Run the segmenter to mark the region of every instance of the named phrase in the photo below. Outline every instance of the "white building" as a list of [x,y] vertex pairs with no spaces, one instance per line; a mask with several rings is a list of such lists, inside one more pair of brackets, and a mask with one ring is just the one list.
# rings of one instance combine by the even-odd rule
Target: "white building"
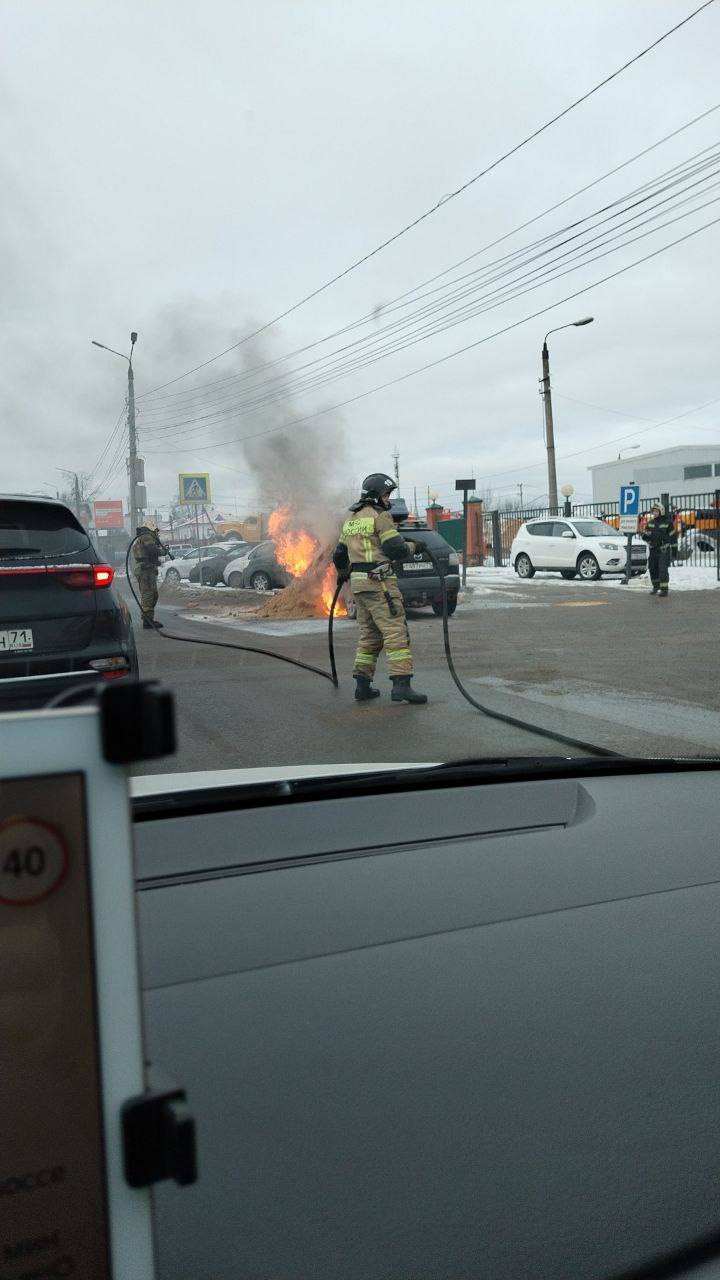
[[694,495],[711,493],[720,488],[720,443],[704,445],[679,445],[645,454],[633,453],[618,460],[594,465],[588,468],[592,475],[593,501],[600,503],[619,501],[620,485],[634,483],[640,485],[640,499],[659,497],[663,493],[674,495]]

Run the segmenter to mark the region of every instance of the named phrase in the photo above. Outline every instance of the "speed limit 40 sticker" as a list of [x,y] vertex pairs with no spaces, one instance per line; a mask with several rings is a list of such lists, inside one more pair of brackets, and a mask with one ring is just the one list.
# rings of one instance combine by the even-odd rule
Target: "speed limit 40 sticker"
[[55,827],[39,819],[21,816],[15,816],[0,822],[0,902],[9,905],[31,905],[49,896],[62,882],[68,870],[68,851],[61,834]]

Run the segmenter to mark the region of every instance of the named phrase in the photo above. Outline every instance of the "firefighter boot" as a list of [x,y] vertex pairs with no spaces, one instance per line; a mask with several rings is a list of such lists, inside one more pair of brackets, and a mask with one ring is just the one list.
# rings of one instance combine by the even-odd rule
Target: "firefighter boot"
[[397,702],[406,702],[414,704],[423,704],[427,702],[427,695],[416,692],[411,685],[411,676],[391,676],[393,685],[391,696],[391,700]]
[[661,598],[663,597],[667,597],[669,588],[667,584],[661,584],[659,592]]
[[360,702],[364,701],[368,701],[380,696],[380,691],[372,687],[371,678],[366,676],[358,675],[356,678],[355,699]]

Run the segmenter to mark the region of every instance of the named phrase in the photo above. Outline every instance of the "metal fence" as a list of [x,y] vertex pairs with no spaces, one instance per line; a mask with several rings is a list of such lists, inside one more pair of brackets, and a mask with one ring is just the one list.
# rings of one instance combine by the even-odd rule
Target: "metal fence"
[[[720,581],[720,489],[703,494],[681,495],[661,494],[653,498],[640,499],[640,526],[654,504],[663,503],[674,514],[678,531],[678,540],[673,552],[674,567],[695,566],[714,569]],[[572,505],[568,502],[557,508],[537,508],[522,510],[496,510],[483,512],[483,563],[499,566],[509,566],[512,543],[522,524],[528,520],[552,517],[597,518],[614,525],[619,523],[619,502],[592,503]]]

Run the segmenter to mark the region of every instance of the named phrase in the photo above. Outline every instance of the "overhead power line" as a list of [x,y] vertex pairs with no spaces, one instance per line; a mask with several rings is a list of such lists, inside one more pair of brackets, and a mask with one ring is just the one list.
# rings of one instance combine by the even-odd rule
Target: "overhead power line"
[[[388,301],[382,308],[383,316],[427,286],[434,283],[539,221],[681,134],[720,109],[720,103],[716,103],[580,188],[458,261]],[[284,354],[240,372],[200,384],[187,390],[167,393],[144,407],[145,413],[154,412],[157,408],[170,407],[170,402],[187,401],[213,388],[243,382],[256,373],[276,366],[316,348],[333,339],[376,320],[376,311],[374,310],[322,337]],[[671,173],[686,162],[680,162],[666,172]],[[145,399],[154,393],[148,392],[141,398]]]
[[203,361],[184,373],[150,390],[148,395],[180,381],[221,358],[260,335],[347,276],[432,216],[441,208],[461,195],[477,182],[527,146],[672,36],[713,4],[716,0],[704,0],[703,3],[564,108],[459,186],[439,199],[429,208],[347,267],[242,339]]
[[128,433],[127,426],[125,426],[113,455],[102,477],[97,483],[89,497],[93,497],[107,487],[110,482],[118,472],[125,464],[125,454],[128,444]]
[[[720,402],[719,396],[673,416],[653,423],[648,427],[634,432],[602,441],[574,452],[558,455],[558,461],[566,461],[610,446],[674,423]],[[517,464],[512,468],[499,472],[484,474],[477,469],[478,489],[482,489],[487,482],[511,476],[516,478],[512,485],[496,485],[494,489],[514,488],[517,483],[517,477],[522,476],[531,471],[545,469],[547,464],[544,460],[535,464]],[[431,487],[440,494],[452,491],[452,497],[457,497],[452,483],[442,481]],[[528,509],[534,504],[530,502],[525,504]]]
[[121,426],[126,413],[126,403],[124,403],[122,408],[99,457],[88,475],[88,482],[99,470],[105,457],[112,446],[115,437]]
[[[200,393],[188,398],[189,403],[151,406],[144,411],[147,433],[152,436],[174,429],[181,424],[177,418],[184,413],[186,423],[223,417],[255,404],[258,391],[280,387],[282,397],[309,389],[301,376],[304,370],[329,370],[338,361],[348,369],[349,353],[363,349],[383,355],[390,352],[389,337],[438,314],[458,301],[464,298],[471,298],[490,284],[512,275],[568,246],[555,260],[570,259],[578,247],[582,253],[594,242],[588,238],[581,247],[575,242],[629,212],[632,216],[619,226],[628,226],[639,219],[649,222],[660,215],[656,212],[646,218],[652,200],[656,211],[674,199],[676,209],[688,202],[677,198],[703,185],[709,190],[707,179],[717,176],[720,159],[720,142],[716,142],[688,160],[576,221],[452,281],[442,297],[429,298],[426,294],[415,299],[415,311],[332,351],[248,387],[218,390],[205,397]],[[243,378],[246,383],[269,366],[258,366]],[[466,319],[477,313],[476,303],[467,303]],[[489,299],[499,296],[505,285],[485,295]],[[198,417],[205,405],[213,411]],[[703,193],[698,190],[688,198],[692,200]],[[606,243],[615,238],[606,235]]]
[[[716,397],[681,413],[654,423],[647,427],[634,432],[610,439],[574,452],[557,456],[558,460],[566,461],[629,439],[632,439],[671,424],[711,406],[720,403],[720,397]],[[481,477],[483,481],[499,478],[509,475],[514,475],[519,469],[516,465],[514,469]],[[535,470],[546,467],[546,461],[523,468],[523,471]]]
[[[423,365],[336,403],[284,423],[244,436],[237,436],[205,446],[192,445],[192,453],[203,452],[281,432],[319,418],[415,377],[419,374],[440,366],[461,355],[518,328],[527,323],[611,280],[618,278],[638,266],[653,260],[670,249],[691,239],[720,222],[720,218],[715,218],[653,251],[535,311],[495,331]],[[145,450],[149,453],[189,452],[187,446],[171,450]]]
[[[415,326],[411,334],[394,332],[388,342],[377,336],[371,346],[362,351],[340,356],[340,363],[329,364],[289,381],[274,379],[249,390],[244,399],[234,401],[228,408],[213,408],[210,412],[148,428],[154,444],[162,435],[175,437],[193,434],[193,426],[215,423],[218,427],[229,418],[301,393],[307,393],[440,333],[607,256],[700,211],[720,198],[716,197],[646,230],[642,229],[666,212],[660,207],[668,202],[663,199],[649,217],[635,214],[621,226],[621,230],[592,237],[582,246],[566,250],[545,264],[541,262],[510,283],[505,282],[438,318],[433,313],[401,323],[397,328],[405,329],[410,322]],[[720,182],[714,182],[689,197],[692,202],[719,187]],[[669,212],[674,212],[688,203],[688,197],[676,202]],[[710,177],[716,178],[720,172],[719,163]],[[627,235],[627,231],[639,230],[639,234]],[[325,361],[335,359],[336,352]],[[637,222],[636,228],[628,225]]]

